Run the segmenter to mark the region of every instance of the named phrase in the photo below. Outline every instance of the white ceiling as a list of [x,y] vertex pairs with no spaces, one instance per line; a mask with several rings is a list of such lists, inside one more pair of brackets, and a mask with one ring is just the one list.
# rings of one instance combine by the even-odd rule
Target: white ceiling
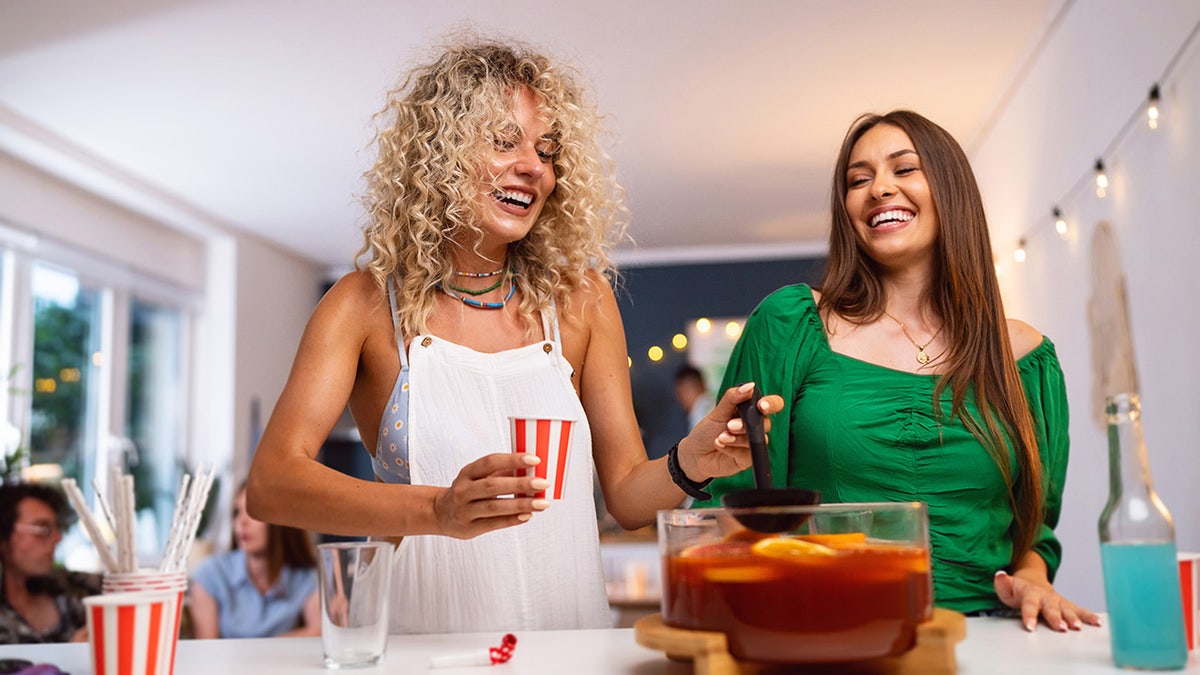
[[404,70],[455,27],[469,26],[486,35],[516,36],[582,70],[607,121],[619,180],[626,188],[638,250],[624,259],[735,256],[819,249],[824,238],[829,172],[846,126],[861,112],[911,107],[940,122],[970,150],[999,109],[1066,0],[963,1],[651,0],[562,1],[382,0],[3,0],[0,4],[0,148],[182,228],[242,228],[332,267],[346,267],[358,245],[360,172],[369,164],[369,119]]

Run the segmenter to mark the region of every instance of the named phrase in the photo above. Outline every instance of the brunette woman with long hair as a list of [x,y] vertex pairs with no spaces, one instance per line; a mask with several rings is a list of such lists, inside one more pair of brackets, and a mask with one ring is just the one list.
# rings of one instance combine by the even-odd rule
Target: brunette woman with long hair
[[[1050,584],[1063,553],[1053,531],[1059,517],[1068,451],[1068,419],[1065,384],[1053,344],[1027,324],[1004,316],[982,199],[964,151],[944,129],[913,111],[897,110],[884,115],[864,115],[850,127],[838,155],[831,193],[832,224],[827,268],[819,291],[804,284],[782,288],[764,300],[749,318],[725,375],[726,383],[754,380],[786,401],[770,439],[774,472],[793,486],[819,489],[831,502],[920,501],[928,503],[936,605],[968,613],[1008,613],[1020,616],[1026,628],[1033,631],[1039,616],[1054,630],[1078,629],[1083,623],[1097,623],[1097,616],[1061,597]],[[749,486],[749,476],[739,475],[714,481],[715,494]]]
[[222,637],[236,638],[319,635],[321,626],[315,551],[309,533],[296,528],[261,522],[249,516],[245,508],[246,491],[243,484],[235,498],[233,516],[233,550],[212,556],[202,561],[191,575],[189,587],[193,637],[203,639]]

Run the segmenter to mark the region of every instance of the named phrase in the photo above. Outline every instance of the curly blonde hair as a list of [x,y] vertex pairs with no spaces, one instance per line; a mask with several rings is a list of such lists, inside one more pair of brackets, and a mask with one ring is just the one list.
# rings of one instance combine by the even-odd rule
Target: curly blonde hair
[[470,38],[446,49],[435,61],[412,69],[401,86],[389,92],[387,105],[376,115],[378,157],[373,167],[365,173],[368,222],[364,227],[364,243],[356,258],[356,268],[370,272],[382,290],[390,279],[396,288],[398,324],[408,336],[423,332],[434,305],[437,284],[453,282],[452,249],[473,244],[477,248],[483,239],[477,198],[483,186],[494,184],[483,169],[499,138],[515,124],[511,94],[523,86],[535,93],[540,105],[539,114],[558,144],[553,164],[557,185],[528,235],[509,245],[507,265],[518,271],[514,281],[521,292],[518,313],[530,332],[536,329],[538,315],[554,301],[566,307],[572,292],[593,282],[590,273],[616,278],[609,252],[625,235],[627,220],[612,161],[599,144],[600,115],[587,101],[574,73],[525,47]]

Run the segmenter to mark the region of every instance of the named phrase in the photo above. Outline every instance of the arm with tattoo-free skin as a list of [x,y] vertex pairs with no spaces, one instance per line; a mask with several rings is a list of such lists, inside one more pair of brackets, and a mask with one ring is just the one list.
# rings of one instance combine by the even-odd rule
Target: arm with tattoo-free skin
[[536,463],[538,458],[507,453],[488,454],[466,465],[449,487],[389,484],[360,480],[322,465],[316,457],[357,387],[365,385],[360,373],[366,344],[381,319],[390,322],[385,302],[380,308],[378,289],[367,275],[358,273],[343,278],[324,296],[307,324],[289,377],[260,442],[247,480],[247,509],[253,518],[330,534],[389,537],[434,533],[463,539],[527,521],[535,511],[546,508],[545,501],[528,498],[499,498],[503,495],[536,492],[538,479],[512,476],[513,471]]
[[[658,510],[679,507],[686,494],[671,481],[665,458],[649,460],[639,433],[632,403],[627,350],[623,326],[611,287],[599,279],[589,300],[575,304],[586,315],[574,317],[576,324],[588,326],[587,350],[581,368],[576,366],[581,399],[591,426],[596,467],[608,510],[623,527],[633,529],[653,522]],[[745,383],[724,392],[714,408],[678,445],[679,466],[690,479],[700,482],[710,477],[728,475],[745,469],[750,465],[749,444],[736,405],[752,397],[754,383]],[[764,396],[758,405],[768,416],[782,409],[783,403],[779,396]]]

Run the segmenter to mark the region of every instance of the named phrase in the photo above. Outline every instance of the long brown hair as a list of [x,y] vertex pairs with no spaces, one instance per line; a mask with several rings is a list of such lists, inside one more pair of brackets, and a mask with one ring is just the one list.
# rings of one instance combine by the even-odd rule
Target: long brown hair
[[[311,535],[305,530],[273,523],[266,523],[268,528],[266,555],[269,578],[271,585],[275,583],[284,567],[303,569],[315,568],[317,563]],[[245,481],[239,488],[239,494],[244,493],[246,489]],[[236,534],[234,534],[232,547],[237,548]]]
[[[935,249],[932,282],[925,298],[941,318],[949,345],[944,356],[945,372],[936,385],[932,402],[935,413],[942,415],[941,396],[947,386],[952,392],[951,418],[958,416],[994,459],[1009,488],[1010,502],[1014,514],[1013,563],[1029,550],[1043,519],[1043,472],[1032,420],[1013,354],[991,252],[991,244],[981,195],[964,151],[949,133],[918,113],[900,109],[883,115],[867,114],[855,121],[845,136],[834,171],[831,198],[832,225],[828,261],[823,281],[820,309],[861,325],[881,317],[886,301],[879,267],[861,248],[845,206],[849,158],[854,145],[869,129],[884,123],[898,128],[909,136],[921,161],[940,223]],[[970,389],[982,419],[976,419],[962,405]],[[1016,456],[1018,470],[1015,478],[1010,469],[1009,441]]]

